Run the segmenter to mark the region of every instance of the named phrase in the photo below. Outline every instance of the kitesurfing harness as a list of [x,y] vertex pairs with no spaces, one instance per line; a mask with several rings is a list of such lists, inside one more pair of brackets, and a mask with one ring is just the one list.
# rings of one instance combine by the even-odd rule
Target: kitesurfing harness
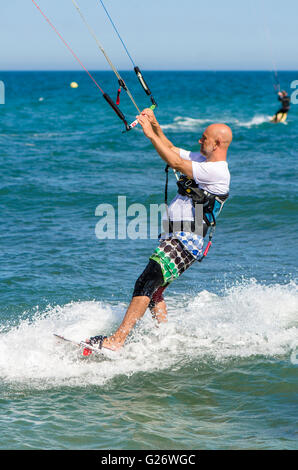
[[280,112],[287,113],[289,111],[290,107],[291,100],[290,96],[286,95],[283,95],[281,98],[279,95],[278,100],[282,102],[282,107],[280,111],[277,112],[277,115]]
[[198,204],[203,204],[203,219],[208,227],[216,225],[216,219],[217,215],[221,212],[223,205],[228,198],[229,194],[221,195],[216,195],[209,192],[198,187],[194,180],[189,178],[182,174],[177,182],[178,189],[178,193],[183,196],[187,196],[191,198],[193,205]]
[[[203,255],[197,261],[202,261],[207,254],[212,244],[212,239],[216,225],[216,219],[222,209],[224,204],[229,196],[229,193],[222,195],[217,195],[200,188],[199,187],[194,180],[184,175],[180,175],[179,179],[177,180],[178,194],[189,197],[192,201],[194,209],[197,203],[203,206],[203,220],[205,224],[203,227],[203,237],[205,237],[209,228],[210,228],[209,235],[209,240]],[[168,186],[168,173],[169,165],[167,165],[165,169],[166,174],[165,193],[165,202],[170,230],[171,231],[173,224],[169,217],[167,198]],[[195,221],[191,221],[191,231],[195,231]],[[183,227],[183,221],[178,223]]]

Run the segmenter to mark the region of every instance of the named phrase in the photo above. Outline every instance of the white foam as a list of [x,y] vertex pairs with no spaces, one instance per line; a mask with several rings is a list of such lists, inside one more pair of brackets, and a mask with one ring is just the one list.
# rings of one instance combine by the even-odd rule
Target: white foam
[[240,127],[243,127],[250,128],[254,126],[259,126],[265,123],[269,123],[272,116],[258,115],[260,116],[254,116],[251,120],[247,121],[243,121],[243,122],[236,119],[234,122],[234,124]]
[[199,131],[202,127],[210,124],[216,122],[222,122],[228,125],[234,125],[240,127],[250,128],[254,126],[259,126],[265,123],[269,123],[272,116],[258,115],[247,121],[240,121],[237,119],[226,117],[228,116],[219,117],[212,119],[194,119],[196,118],[178,116],[174,118],[174,122],[167,124],[161,126],[163,130],[174,130],[178,132],[187,130],[192,131]]
[[174,122],[170,124],[166,124],[162,125],[161,126],[163,130],[167,130],[170,129],[179,131],[180,130],[184,131],[187,130],[196,130],[202,126],[203,125],[207,124],[211,124],[213,121],[209,119],[197,119],[189,117],[186,117],[178,116],[174,118]]
[[262,285],[253,280],[234,286],[218,295],[205,291],[198,293],[190,300],[186,298],[178,299],[168,294],[169,322],[161,327],[156,329],[148,312],[135,330],[124,348],[113,355],[111,359],[83,358],[78,350],[67,343],[59,343],[53,335],[54,331],[71,339],[80,340],[95,334],[105,334],[113,331],[125,312],[125,304],[105,305],[99,302],[75,302],[63,306],[49,307],[43,312],[37,310],[32,320],[23,318],[16,327],[7,325],[0,334],[0,378],[7,383],[36,388],[46,388],[56,386],[76,386],[101,385],[122,374],[131,375],[136,373],[179,368],[181,364],[219,362],[237,358],[288,356],[290,365],[290,358],[294,344],[298,345],[297,328],[298,292],[297,285],[293,283],[286,285]]

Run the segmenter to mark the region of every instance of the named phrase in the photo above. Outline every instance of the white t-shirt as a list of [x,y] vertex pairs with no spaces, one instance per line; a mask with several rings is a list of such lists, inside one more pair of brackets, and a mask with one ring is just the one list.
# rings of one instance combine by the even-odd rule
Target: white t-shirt
[[[200,188],[204,189],[213,194],[222,195],[229,193],[230,177],[227,161],[211,162],[207,162],[205,157],[201,154],[180,149],[180,157],[184,159],[192,161],[193,178]],[[168,209],[169,211],[169,218],[173,221],[182,221],[180,220],[190,221],[194,220],[194,209],[191,198],[178,194],[171,202]],[[167,221],[167,213],[164,213],[163,220]]]

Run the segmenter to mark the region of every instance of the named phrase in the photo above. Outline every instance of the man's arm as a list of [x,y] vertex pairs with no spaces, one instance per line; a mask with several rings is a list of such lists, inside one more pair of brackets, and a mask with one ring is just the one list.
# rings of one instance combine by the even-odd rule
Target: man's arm
[[138,121],[142,127],[145,135],[152,143],[158,153],[163,160],[172,168],[182,173],[190,178],[193,178],[192,161],[188,160],[182,159],[179,154],[179,148],[178,153],[170,147],[165,140],[156,133],[147,115],[143,114],[138,117]]
[[146,108],[142,113],[142,114],[147,116],[150,123],[154,132],[164,145],[173,151],[177,154],[180,155],[180,150],[178,147],[174,146],[172,142],[166,137],[161,128],[161,127],[156,118],[153,111],[149,108]]

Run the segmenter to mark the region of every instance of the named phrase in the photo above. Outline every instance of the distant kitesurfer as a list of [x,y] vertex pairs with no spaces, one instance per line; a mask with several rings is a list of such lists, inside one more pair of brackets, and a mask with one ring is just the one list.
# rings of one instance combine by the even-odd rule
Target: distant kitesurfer
[[286,118],[290,108],[290,97],[287,93],[287,92],[283,90],[279,92],[278,93],[278,100],[281,101],[282,106],[276,113],[272,119],[272,122],[277,122],[284,121]]
[[[152,316],[160,323],[167,321],[167,310],[163,295],[164,289],[194,263],[202,257],[204,238],[209,230],[214,230],[215,220],[228,196],[230,181],[230,175],[227,162],[227,152],[232,140],[232,131],[226,124],[213,124],[207,127],[199,141],[201,147],[198,153],[191,152],[174,146],[164,134],[152,110],[146,108],[138,117],[138,121],[141,126],[146,137],[150,140],[160,157],[165,161],[167,165],[180,173],[180,178],[178,182],[178,193],[168,207],[164,219],[164,223],[169,230],[160,236],[159,245],[150,258],[146,268],[135,283],[132,299],[121,324],[115,333],[111,337],[96,336],[86,340],[94,346],[116,350],[122,347],[128,335],[138,320],[140,320],[149,306]],[[201,224],[197,224],[197,207],[201,208],[200,217]]]

